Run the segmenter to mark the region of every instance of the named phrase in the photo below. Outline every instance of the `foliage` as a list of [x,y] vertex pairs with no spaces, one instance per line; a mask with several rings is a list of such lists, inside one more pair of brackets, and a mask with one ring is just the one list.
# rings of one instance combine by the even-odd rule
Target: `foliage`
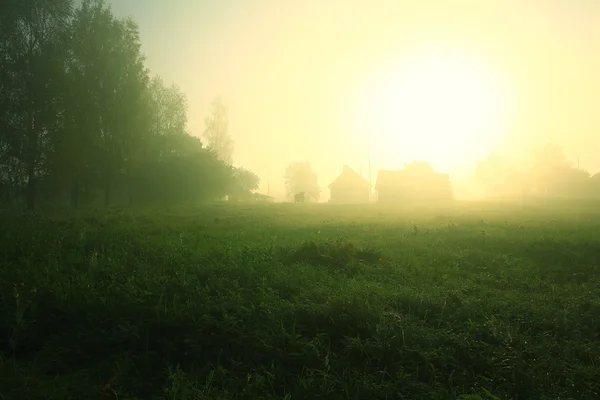
[[242,200],[244,199],[248,199],[252,191],[258,189],[260,182],[259,177],[251,171],[244,168],[233,168],[233,189],[230,193],[230,198]]
[[216,152],[220,160],[230,165],[233,163],[233,141],[229,135],[228,129],[229,131],[228,111],[221,97],[216,97],[211,104],[211,111],[210,116],[205,119],[205,130],[204,135],[207,140],[207,147]]
[[439,399],[520,399],[597,398],[600,389],[599,342],[598,226],[600,217],[596,203],[547,201],[514,205],[459,204],[445,210],[418,208],[392,210],[380,207],[276,204],[259,206],[219,204],[186,208],[120,209],[40,216],[3,214],[0,241],[0,385],[4,398],[79,399],[117,398],[122,399],[355,399],[416,398]]
[[309,162],[293,162],[286,168],[284,177],[285,179],[285,186],[287,195],[290,200],[294,199],[294,195],[298,193],[304,192],[307,200],[315,202],[319,200],[320,194],[320,189],[317,176],[313,171]]
[[1,66],[2,71],[0,100],[3,110],[0,115],[2,132],[1,140],[3,173],[12,175],[2,179],[26,188],[27,205],[31,208],[35,205],[36,182],[48,173],[48,155],[52,149],[53,137],[60,128],[61,120],[60,104],[64,94],[61,89],[65,73],[64,66],[65,62],[68,26],[71,13],[71,2],[67,0],[51,0],[42,2],[33,0],[11,0],[3,3],[0,32]]
[[[241,175],[229,166],[231,155],[224,157],[222,148],[214,148],[225,161],[217,159],[215,151],[203,148],[199,140],[190,136],[187,127],[187,97],[176,85],[166,86],[160,77],[150,78],[145,68],[137,24],[130,19],[117,19],[103,0],[84,0],[75,10],[71,0],[9,0],[4,2],[0,25],[0,201],[17,203],[24,188],[28,207],[33,210],[36,203],[50,201],[65,203],[65,193],[73,207],[94,201],[102,194],[104,205],[111,205],[115,193],[122,197],[126,192],[130,202],[212,200],[230,193],[246,192],[259,181],[249,171]],[[213,134],[232,149],[233,143],[227,135],[227,117],[225,109],[215,102]]]
[[477,164],[475,172],[476,180],[485,190],[488,195],[522,195],[577,197],[582,198],[600,196],[600,192],[592,182],[589,172],[572,166],[567,163],[563,150],[560,146],[549,144],[532,151],[528,167],[516,165],[498,154],[492,154]]

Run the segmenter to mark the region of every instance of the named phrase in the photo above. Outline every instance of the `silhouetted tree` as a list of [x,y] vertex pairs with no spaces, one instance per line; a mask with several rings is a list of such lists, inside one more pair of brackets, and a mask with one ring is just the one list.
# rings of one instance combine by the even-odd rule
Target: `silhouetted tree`
[[102,0],[84,0],[80,8],[75,11],[71,32],[71,56],[67,65],[69,84],[65,113],[66,119],[64,128],[55,148],[55,180],[70,188],[72,206],[77,206],[79,202],[79,192],[83,189],[98,189],[104,193],[104,204],[109,205],[112,190],[123,183],[133,160],[133,154],[141,145],[143,136],[147,134],[150,112],[147,94],[147,72],[143,64],[137,26],[131,19],[116,19]]
[[158,76],[151,80],[144,65],[137,25],[130,19],[117,19],[103,0],[85,0],[73,11],[71,0],[3,0],[0,13],[0,201],[15,200],[17,191],[25,188],[27,206],[33,210],[39,193],[43,199],[61,199],[69,193],[71,205],[75,207],[86,198],[92,200],[103,194],[105,205],[111,203],[112,192],[128,190],[130,202],[173,202],[213,200],[229,194],[245,195],[258,186],[258,177],[248,170],[231,167],[233,144],[227,133],[227,110],[219,99],[215,99],[206,134],[211,148],[204,148],[199,138],[190,135],[187,128],[187,98],[175,84],[167,88]]
[[152,121],[152,133],[156,135],[177,135],[188,134],[187,123],[187,97],[180,89],[177,85],[165,86],[162,78],[156,76],[151,80],[149,88],[153,104]]
[[165,137],[164,143],[172,150],[162,154],[160,159],[148,159],[147,163],[140,169],[136,186],[137,203],[170,202],[189,202],[213,200],[227,195],[233,185],[234,180],[231,167],[221,162],[213,151],[201,148],[200,139],[190,136],[183,136],[174,135]]
[[48,173],[48,155],[52,148],[53,138],[62,123],[61,98],[64,93],[62,89],[67,48],[66,42],[69,22],[72,10],[71,0],[50,0],[46,1],[24,0],[4,0],[0,14],[0,61],[2,69],[1,81],[3,113],[0,115],[3,139],[2,147],[4,170],[10,169],[13,182],[25,185],[26,202],[29,209],[34,209],[36,201],[36,182]]
[[211,104],[211,111],[210,116],[205,119],[205,128],[204,135],[207,141],[208,148],[214,150],[221,160],[227,164],[231,165],[233,161],[233,157],[234,143],[229,134],[228,130],[229,126],[227,109],[220,97],[216,97]]
[[259,177],[251,171],[244,168],[236,168],[232,167],[232,174],[233,176],[232,187],[229,193],[230,199],[235,200],[240,200],[249,199],[252,191],[258,189],[260,182]]
[[307,162],[294,162],[287,167],[284,175],[286,191],[288,199],[293,200],[296,193],[304,192],[306,200],[318,202],[320,195],[320,190],[316,173],[313,172],[311,165]]
[[590,174],[586,171],[575,168],[568,164],[563,149],[559,146],[550,144],[543,147],[536,149],[532,152],[533,162],[532,178],[539,194],[554,195],[583,196],[589,183]]

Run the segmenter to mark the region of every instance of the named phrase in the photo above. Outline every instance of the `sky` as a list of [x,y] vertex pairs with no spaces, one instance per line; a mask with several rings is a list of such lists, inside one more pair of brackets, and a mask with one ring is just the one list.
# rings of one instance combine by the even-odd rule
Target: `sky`
[[477,161],[493,150],[513,157],[526,156],[532,148],[551,142],[563,146],[569,160],[593,173],[600,171],[600,1],[596,0],[288,0],[109,0],[114,13],[120,17],[131,16],[139,24],[142,47],[151,73],[179,86],[189,99],[189,127],[192,134],[201,136],[212,98],[221,94],[229,108],[230,133],[235,142],[234,162],[260,175],[262,192],[282,193],[285,167],[292,161],[309,161],[318,175],[324,201],[330,196],[326,187],[347,164],[368,178],[370,157],[373,183],[378,169],[398,169],[414,159],[425,160],[455,180],[465,179]]

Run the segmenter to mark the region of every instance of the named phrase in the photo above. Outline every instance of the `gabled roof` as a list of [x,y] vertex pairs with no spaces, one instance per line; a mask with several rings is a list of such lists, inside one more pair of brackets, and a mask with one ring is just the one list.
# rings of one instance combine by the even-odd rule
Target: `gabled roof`
[[369,188],[372,186],[369,182],[348,166],[344,166],[343,172],[334,181],[329,184],[328,188],[342,187],[346,187]]
[[269,199],[273,199],[273,197],[271,196],[256,192],[255,192],[251,194],[251,195],[257,198]]
[[376,191],[383,187],[399,187],[421,182],[424,183],[426,182],[431,183],[433,181],[441,183],[449,183],[449,175],[437,172],[432,169],[423,169],[419,170],[411,169],[405,169],[400,171],[388,170],[379,170],[375,186]]

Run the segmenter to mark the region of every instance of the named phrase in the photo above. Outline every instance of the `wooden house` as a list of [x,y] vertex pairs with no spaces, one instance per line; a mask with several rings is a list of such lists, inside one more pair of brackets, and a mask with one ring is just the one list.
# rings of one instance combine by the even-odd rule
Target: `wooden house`
[[448,175],[437,172],[426,163],[414,163],[409,165],[403,170],[398,171],[390,170],[379,170],[375,187],[378,195],[378,202],[385,203],[421,202],[440,201],[448,201],[453,199],[453,192]]
[[371,184],[359,174],[349,167],[345,165],[343,168],[343,172],[329,185],[330,193],[330,202],[333,203],[343,204],[358,203],[366,203],[370,201],[371,188]]

